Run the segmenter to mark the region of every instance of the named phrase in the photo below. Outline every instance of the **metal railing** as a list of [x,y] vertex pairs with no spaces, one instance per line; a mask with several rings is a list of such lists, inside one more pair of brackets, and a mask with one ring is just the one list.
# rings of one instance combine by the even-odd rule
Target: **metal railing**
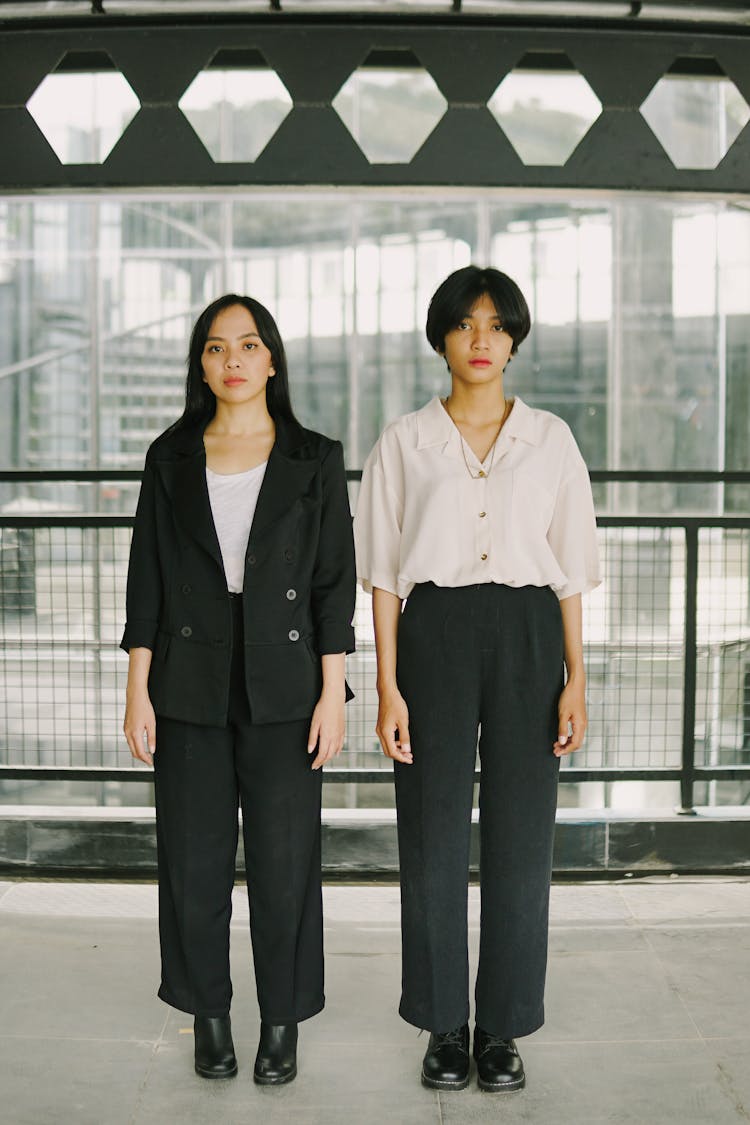
[[[567,783],[641,781],[679,782],[681,812],[693,811],[696,783],[750,780],[750,519],[744,515],[603,515],[598,518],[606,583],[585,601],[590,723],[586,746],[562,767],[561,780]],[[34,500],[38,510],[22,510],[17,502],[0,514],[0,780],[145,782],[150,775],[132,763],[120,729],[127,661],[117,648],[124,611],[124,586],[132,515],[50,511]],[[339,765],[326,770],[327,783],[388,783],[391,765],[379,753],[375,736],[374,649],[367,597],[359,593],[356,620],[358,651],[350,660],[349,676],[357,697],[350,705],[347,744]],[[0,472],[0,483],[89,485],[137,484],[139,473],[106,471]],[[593,483],[683,483],[748,484],[750,473],[592,472]]]

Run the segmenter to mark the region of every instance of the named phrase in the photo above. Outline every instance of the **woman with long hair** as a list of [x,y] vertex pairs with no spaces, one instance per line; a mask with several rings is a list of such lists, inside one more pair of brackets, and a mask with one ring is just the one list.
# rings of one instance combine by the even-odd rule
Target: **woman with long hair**
[[353,650],[354,556],[342,445],[297,423],[291,407],[284,346],[272,315],[256,299],[229,294],[211,303],[196,320],[190,343],[184,414],[148,450],[133,532],[127,587],[127,622],[121,644],[130,653],[124,731],[133,756],[154,767],[157,828],[162,975],[159,997],[194,1017],[196,1072],[206,1078],[231,1077],[237,1070],[230,1019],[229,933],[240,805],[242,816],[251,931],[261,1026],[254,1081],[270,1085],[288,1082],[296,1075],[297,1024],[320,1011],[324,1005],[320,850],[321,767],[341,750],[344,736],[345,654]]
[[402,1018],[432,1033],[422,1067],[422,1083],[438,1089],[463,1089],[470,1081],[467,928],[469,849],[477,742],[481,759],[480,828],[481,929],[473,1046],[480,1088],[498,1092],[520,1089],[526,1078],[515,1040],[542,1026],[552,848],[559,759],[580,746],[586,725],[580,596],[600,582],[594,516],[588,472],[569,429],[561,419],[505,394],[504,369],[530,330],[529,310],[518,286],[500,270],[470,266],[452,273],[434,293],[427,316],[428,343],[447,362],[450,392],[387,426],[365,464],[355,520],[358,578],[373,595],[379,703],[377,730],[384,753],[394,760],[402,901]]

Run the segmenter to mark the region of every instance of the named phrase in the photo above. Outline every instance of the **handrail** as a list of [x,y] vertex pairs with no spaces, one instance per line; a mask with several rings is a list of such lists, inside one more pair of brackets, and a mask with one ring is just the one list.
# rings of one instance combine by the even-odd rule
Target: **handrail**
[[[704,483],[737,484],[750,483],[750,470],[605,470],[597,469],[588,471],[592,483]],[[102,468],[93,470],[65,469],[57,470],[24,468],[20,469],[0,469],[0,483],[45,482],[84,482],[93,483],[115,481],[139,482],[143,473],[137,469],[124,470]],[[346,473],[348,481],[360,481],[362,474],[362,469],[349,469]]]
[[[602,514],[596,516],[597,526],[602,527],[636,527],[679,528],[689,529],[702,527],[747,529],[750,525],[750,517],[746,515],[697,515],[685,514],[663,515],[624,515]],[[85,528],[108,527],[129,527],[133,525],[135,515],[112,513],[78,513],[74,512],[46,513],[27,513],[0,513],[0,527],[26,527],[30,528],[57,527]]]
[[[685,533],[685,590],[683,636],[684,647],[681,760],[675,767],[579,767],[566,762],[560,774],[563,783],[630,781],[672,781],[680,784],[680,813],[693,813],[695,783],[716,780],[750,780],[750,765],[721,765],[699,766],[695,765],[695,735],[698,634],[699,532],[705,528],[746,531],[750,529],[750,516],[746,514],[725,515],[677,513],[673,514],[624,515],[601,514],[597,521],[601,528],[647,528],[682,529]],[[149,771],[136,767],[0,765],[0,780],[46,780],[144,782],[151,780]],[[133,515],[100,513],[0,513],[0,528],[55,528],[127,528],[133,525]],[[750,483],[750,471],[723,473],[702,470],[681,472],[651,472],[592,471],[591,478],[593,482],[610,480]],[[140,472],[120,470],[91,470],[71,471],[2,470],[0,481],[65,481],[140,480]],[[391,780],[391,772],[384,760],[383,767],[327,767],[324,778],[330,783],[382,783]],[[358,479],[362,473],[350,469],[348,479]]]

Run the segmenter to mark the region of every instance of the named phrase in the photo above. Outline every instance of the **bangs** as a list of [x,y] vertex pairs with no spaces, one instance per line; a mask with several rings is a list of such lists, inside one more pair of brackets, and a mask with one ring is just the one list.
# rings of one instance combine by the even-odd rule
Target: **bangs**
[[451,330],[457,328],[459,324],[471,316],[476,304],[485,296],[491,300],[501,324],[505,327],[507,317],[496,296],[489,289],[477,286],[476,291],[467,293],[456,314],[452,319]]
[[453,272],[438,288],[429,305],[426,329],[428,341],[435,350],[443,353],[445,346],[445,336],[469,316],[477,301],[486,295],[492,301],[503,328],[513,338],[513,354],[527,335],[531,326],[529,310],[521,290],[509,276],[496,269],[470,266]]

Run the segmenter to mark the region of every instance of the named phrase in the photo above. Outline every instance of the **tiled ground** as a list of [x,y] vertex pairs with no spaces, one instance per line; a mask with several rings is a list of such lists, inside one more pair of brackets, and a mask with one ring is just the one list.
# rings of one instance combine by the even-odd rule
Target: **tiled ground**
[[[234,1000],[233,1025],[241,1070],[236,1080],[209,1083],[193,1075],[191,1019],[157,1001],[156,892],[152,885],[0,882],[0,1119],[10,1125],[194,1125],[272,1125],[457,1123],[532,1122],[536,1125],[669,1125],[724,1125],[750,1121],[750,881],[726,879],[671,879],[554,886],[546,1027],[520,1044],[527,1068],[527,1089],[505,1096],[482,1094],[474,1084],[459,1094],[440,1094],[422,1089],[417,1077],[426,1039],[396,1017],[399,983],[398,890],[391,886],[326,887],[327,1009],[301,1028],[299,1079],[285,1089],[260,1089],[251,1082],[258,1021],[250,966],[246,901],[238,890],[233,923]],[[476,947],[479,899],[472,889],[470,913],[472,942]]]

